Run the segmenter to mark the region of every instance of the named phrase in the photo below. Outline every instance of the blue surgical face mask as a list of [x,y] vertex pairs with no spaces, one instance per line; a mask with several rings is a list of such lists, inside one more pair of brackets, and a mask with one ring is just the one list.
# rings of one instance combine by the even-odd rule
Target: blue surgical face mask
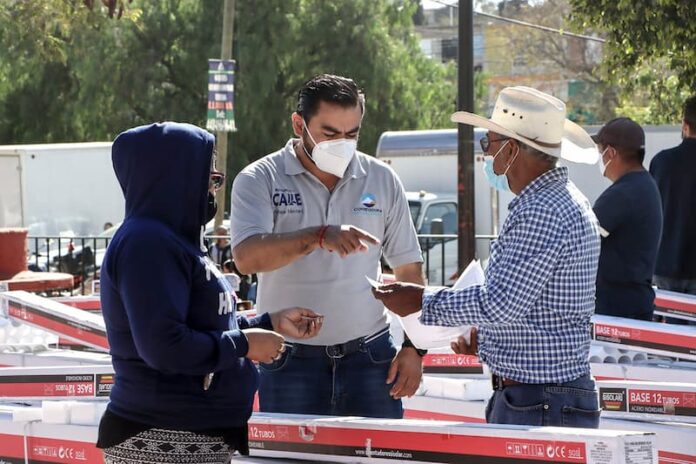
[[506,168],[504,173],[499,175],[494,172],[493,164],[495,159],[509,141],[508,139],[492,157],[485,157],[483,169],[487,179],[491,186],[497,190],[505,192],[510,191],[508,180],[506,175],[511,166],[514,162],[519,152],[519,148],[510,164]]

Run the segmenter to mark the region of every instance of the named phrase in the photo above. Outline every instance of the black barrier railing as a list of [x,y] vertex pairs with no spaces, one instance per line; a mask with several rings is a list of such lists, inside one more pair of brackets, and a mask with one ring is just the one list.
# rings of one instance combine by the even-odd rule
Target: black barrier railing
[[59,236],[28,236],[29,245],[28,268],[33,271],[44,271],[69,273],[74,276],[75,289],[79,288],[81,294],[85,294],[89,282],[98,279],[100,266],[111,238],[112,237],[94,236],[63,237]]
[[[74,290],[79,289],[80,294],[91,292],[91,282],[99,279],[99,271],[111,237],[97,236],[63,237],[57,236],[30,236],[28,245],[30,250],[27,263],[30,270],[39,271],[66,272],[74,276]],[[419,241],[424,256],[424,271],[429,283],[433,285],[448,285],[455,281],[459,271],[457,267],[457,235],[418,235]],[[497,237],[492,235],[476,235],[476,241],[491,241]],[[229,237],[209,235],[205,238],[209,240],[223,239]]]
[[[422,234],[418,236],[424,260],[424,273],[430,285],[436,285],[447,286],[453,284],[463,269],[459,269],[458,264],[458,246],[457,235],[444,235]],[[495,235],[475,235],[476,242],[482,241],[489,242],[497,238]],[[489,246],[486,246],[484,256],[487,257]],[[468,263],[463,263],[464,268]]]

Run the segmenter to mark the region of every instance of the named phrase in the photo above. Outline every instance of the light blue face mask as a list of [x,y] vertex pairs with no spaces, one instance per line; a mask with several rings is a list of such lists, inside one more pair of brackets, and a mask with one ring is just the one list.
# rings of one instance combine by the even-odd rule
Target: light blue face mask
[[500,191],[506,192],[510,191],[508,180],[506,174],[515,160],[519,153],[519,149],[508,166],[503,174],[499,175],[494,172],[493,164],[495,159],[509,141],[508,139],[492,157],[485,157],[483,168],[485,174],[488,181],[492,187]]

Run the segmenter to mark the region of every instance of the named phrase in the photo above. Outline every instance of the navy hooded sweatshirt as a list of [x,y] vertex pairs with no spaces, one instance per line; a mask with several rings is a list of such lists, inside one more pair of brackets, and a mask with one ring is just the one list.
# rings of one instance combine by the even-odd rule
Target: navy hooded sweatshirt
[[[258,374],[252,362],[245,358],[249,346],[241,329],[258,325],[271,330],[269,317],[261,317],[248,320],[235,315],[236,299],[229,284],[207,257],[202,242],[214,140],[211,134],[192,125],[173,123],[163,123],[134,128],[119,135],[112,147],[113,165],[126,200],[126,218],[108,247],[101,273],[101,302],[116,377],[107,408],[114,414],[128,420],[160,428],[192,431],[244,426],[252,411],[253,397],[258,385]],[[204,378],[214,372],[209,388],[204,389]]]

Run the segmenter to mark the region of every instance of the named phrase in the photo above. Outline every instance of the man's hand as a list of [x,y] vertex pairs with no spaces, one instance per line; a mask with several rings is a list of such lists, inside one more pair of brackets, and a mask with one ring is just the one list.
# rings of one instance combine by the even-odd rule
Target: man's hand
[[265,363],[271,363],[283,353],[284,349],[284,337],[275,332],[262,329],[246,329],[242,331],[246,337],[248,342],[248,351],[246,356],[249,360]]
[[270,314],[272,325],[275,331],[287,337],[298,339],[310,338],[316,336],[319,332],[323,323],[323,316],[318,314],[311,310],[302,308],[291,308]]
[[477,329],[473,326],[470,333],[470,341],[468,345],[464,336],[460,336],[457,340],[451,343],[451,347],[454,353],[458,354],[467,355],[472,355],[476,356],[478,351],[477,334]]
[[420,285],[401,282],[397,282],[389,285],[384,285],[372,290],[375,297],[379,300],[391,311],[398,315],[403,317],[417,312],[421,309],[424,287]]
[[337,252],[341,257],[345,257],[353,253],[367,251],[368,249],[368,244],[375,245],[379,245],[380,241],[377,238],[365,231],[356,227],[348,225],[343,225],[339,226],[328,226],[324,233],[321,243],[322,248],[331,252]]
[[407,347],[401,349],[392,362],[388,374],[386,384],[392,384],[396,380],[390,391],[390,395],[395,399],[400,399],[404,397],[410,397],[414,395],[420,385],[423,371],[422,364],[422,359],[413,348]]

